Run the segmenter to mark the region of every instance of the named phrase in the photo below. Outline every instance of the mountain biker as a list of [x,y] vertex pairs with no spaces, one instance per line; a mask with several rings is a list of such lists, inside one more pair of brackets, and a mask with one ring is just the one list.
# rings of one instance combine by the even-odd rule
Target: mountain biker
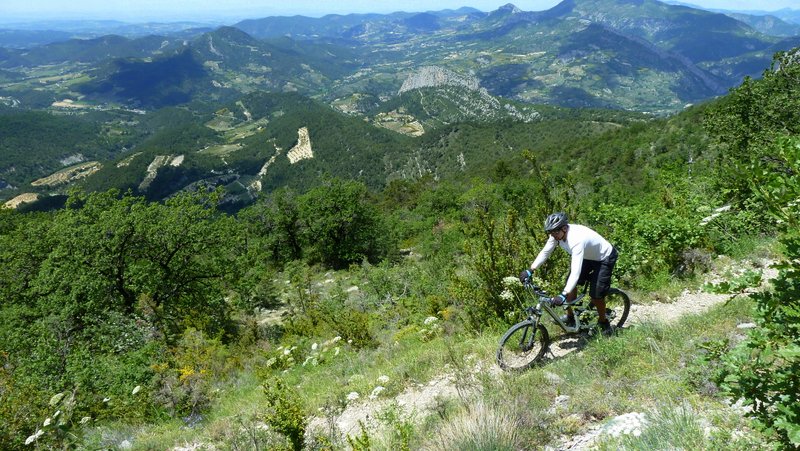
[[[550,300],[553,305],[561,305],[577,298],[577,286],[588,280],[590,284],[589,292],[591,300],[598,313],[598,324],[604,332],[611,332],[611,327],[606,315],[605,296],[610,287],[611,276],[618,256],[617,250],[604,238],[591,228],[577,224],[570,224],[565,212],[557,212],[548,216],[544,222],[544,229],[549,235],[547,242],[529,268],[520,273],[520,281],[524,282],[532,276],[532,272],[542,265],[558,245],[571,255],[570,269],[563,292]],[[575,327],[575,319],[571,306],[562,320],[570,327]]]

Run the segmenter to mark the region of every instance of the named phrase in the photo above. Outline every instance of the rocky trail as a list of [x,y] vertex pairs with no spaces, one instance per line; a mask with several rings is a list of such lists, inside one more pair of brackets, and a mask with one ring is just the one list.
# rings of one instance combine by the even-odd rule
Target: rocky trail
[[[393,403],[401,407],[407,415],[422,418],[432,413],[443,399],[451,399],[466,395],[456,387],[464,387],[463,380],[456,384],[456,374],[442,374],[423,384],[412,385],[393,399],[368,399],[349,403],[345,409],[336,415],[316,417],[310,422],[309,430],[323,430],[328,433],[337,433],[344,437],[348,435],[355,436],[361,432],[361,424],[367,425],[374,424],[376,415]],[[678,297],[661,302],[643,303],[635,299],[625,328],[648,322],[672,322],[684,315],[698,313],[731,299],[732,295],[685,290]],[[588,450],[597,437],[604,433],[624,433],[636,430],[643,423],[642,413],[631,412],[597,424],[587,426],[583,435],[573,436],[557,446],[554,450]],[[547,358],[552,360],[580,350],[585,343],[586,337],[564,335],[553,337]],[[770,267],[771,262],[767,260],[753,261],[751,268],[739,268],[740,273],[746,269],[756,269],[762,271],[762,286],[777,275],[777,271]],[[499,376],[503,371],[492,361],[490,362],[464,362],[471,367],[474,375],[484,373]],[[705,279],[709,282],[719,282],[719,275],[712,273]],[[556,398],[553,409],[567,401]]]

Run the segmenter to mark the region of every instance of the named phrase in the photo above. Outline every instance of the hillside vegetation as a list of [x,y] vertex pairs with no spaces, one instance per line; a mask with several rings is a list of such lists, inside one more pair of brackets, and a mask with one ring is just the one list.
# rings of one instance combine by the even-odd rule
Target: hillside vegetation
[[[222,210],[232,189],[200,184],[155,203],[129,190],[70,191],[62,208],[40,213],[0,208],[0,449],[110,448],[169,449],[190,445],[230,449],[540,448],[559,443],[561,435],[579,434],[589,424],[632,411],[647,411],[652,425],[636,434],[600,443],[608,449],[793,447],[800,443],[798,368],[798,213],[800,154],[797,51],[779,54],[760,80],[747,80],[727,96],[668,118],[648,120],[625,113],[541,108],[548,121],[448,124],[413,140],[345,117],[297,94],[253,94],[223,110],[206,110],[197,126],[197,113],[179,108],[163,115],[176,126],[144,132],[130,165],[148,166],[154,156],[184,154],[219,143],[224,121],[267,120],[266,131],[241,138],[249,147],[291,148],[301,127],[307,127],[316,157],[301,176],[230,214]],[[777,238],[778,275],[771,290],[737,300],[702,317],[688,318],[673,325],[647,324],[587,344],[577,355],[522,374],[488,376],[498,336],[519,317],[519,305],[501,295],[503,279],[528,265],[542,244],[541,219],[554,210],[566,210],[575,222],[590,224],[621,251],[615,282],[636,294],[636,303],[648,303],[700,282],[720,253],[743,259],[763,242]],[[332,418],[356,398],[386,399],[448,372],[459,379],[457,397],[436,404],[433,415],[416,418],[391,405],[381,411],[382,432],[367,425],[343,435],[333,427],[311,428],[311,417]],[[539,274],[545,287],[561,284],[568,260],[559,252]],[[748,274],[733,273],[709,289],[740,293],[756,281]],[[169,169],[189,183],[205,157],[202,152]],[[729,396],[753,407],[746,418],[719,409]],[[421,171],[414,177],[369,178],[386,167]],[[419,149],[417,162],[399,160],[393,146]],[[109,184],[125,175],[107,164],[96,175]],[[259,166],[232,152],[227,163],[257,171]],[[354,153],[325,153],[336,140],[351,144]],[[737,323],[754,322],[746,337],[730,331]],[[560,394],[570,397],[564,411],[552,406]],[[157,177],[150,189],[170,192]],[[710,405],[717,414],[695,414]]]

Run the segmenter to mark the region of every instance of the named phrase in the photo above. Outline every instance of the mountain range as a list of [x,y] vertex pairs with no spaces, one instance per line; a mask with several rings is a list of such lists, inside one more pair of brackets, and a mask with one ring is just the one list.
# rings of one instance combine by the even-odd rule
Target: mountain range
[[[586,113],[555,108],[604,108],[603,123],[636,120],[672,113],[723,94],[747,77],[758,77],[768,66],[774,52],[800,46],[800,36],[760,31],[743,18],[650,0],[565,0],[547,11],[526,12],[510,4],[488,13],[469,8],[418,13],[332,15],[321,17],[267,17],[210,29],[179,24],[170,33],[71,39],[23,48],[0,47],[0,116],[13,119],[14,127],[0,127],[0,196],[7,198],[30,190],[51,194],[62,192],[65,184],[30,184],[64,167],[99,162],[74,177],[94,189],[127,187],[160,199],[203,180],[224,185],[242,195],[235,202],[245,201],[255,192],[291,184],[307,187],[325,173],[362,179],[377,187],[392,178],[456,172],[485,157],[441,144],[465,123],[475,127],[504,123],[518,134],[533,133],[541,124]],[[59,126],[84,131],[84,135],[70,135],[70,146],[58,146],[56,126],[27,153],[15,150],[47,118],[39,110],[59,119]],[[314,158],[289,161],[292,150]],[[310,141],[310,153],[297,146]]]

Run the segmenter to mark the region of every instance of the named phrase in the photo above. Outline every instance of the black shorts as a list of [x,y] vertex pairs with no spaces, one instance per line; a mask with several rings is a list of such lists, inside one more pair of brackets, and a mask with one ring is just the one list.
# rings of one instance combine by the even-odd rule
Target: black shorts
[[589,280],[589,296],[594,299],[604,298],[611,286],[611,278],[617,259],[618,254],[616,249],[614,248],[609,256],[601,261],[588,260],[584,259],[583,261],[581,273],[578,280],[578,287]]

